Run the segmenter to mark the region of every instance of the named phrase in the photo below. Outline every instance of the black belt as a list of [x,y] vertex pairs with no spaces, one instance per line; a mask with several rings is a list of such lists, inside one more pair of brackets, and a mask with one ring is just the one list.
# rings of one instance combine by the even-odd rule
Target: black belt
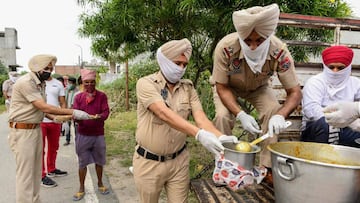
[[160,156],[152,153],[140,146],[136,149],[137,153],[147,159],[163,162],[167,160],[171,160],[176,158],[182,152],[183,152],[186,147],[186,143],[180,150],[172,154],[164,155]]

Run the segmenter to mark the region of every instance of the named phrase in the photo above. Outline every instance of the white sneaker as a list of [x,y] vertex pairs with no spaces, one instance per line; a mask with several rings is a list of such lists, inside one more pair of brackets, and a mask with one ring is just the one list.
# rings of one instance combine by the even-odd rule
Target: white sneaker
[[133,173],[133,166],[131,166],[130,165],[129,170],[131,173],[132,175]]

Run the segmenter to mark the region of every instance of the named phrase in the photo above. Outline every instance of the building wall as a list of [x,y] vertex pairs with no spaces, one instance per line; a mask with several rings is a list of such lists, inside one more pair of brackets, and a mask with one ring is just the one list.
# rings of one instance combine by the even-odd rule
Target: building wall
[[19,66],[16,63],[16,49],[20,49],[18,46],[17,33],[16,29],[12,28],[5,28],[5,31],[1,31],[0,34],[0,58],[1,62],[6,66],[4,67],[8,67],[10,66],[15,67]]
[[71,76],[80,75],[80,66],[63,65],[55,65],[55,71],[53,71],[57,74],[65,76],[66,75]]

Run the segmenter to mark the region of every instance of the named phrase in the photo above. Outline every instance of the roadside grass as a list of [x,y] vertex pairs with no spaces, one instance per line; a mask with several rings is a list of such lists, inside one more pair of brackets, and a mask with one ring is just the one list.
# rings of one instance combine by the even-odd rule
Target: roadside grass
[[6,108],[4,104],[1,104],[0,107],[0,112],[2,113],[6,112]]

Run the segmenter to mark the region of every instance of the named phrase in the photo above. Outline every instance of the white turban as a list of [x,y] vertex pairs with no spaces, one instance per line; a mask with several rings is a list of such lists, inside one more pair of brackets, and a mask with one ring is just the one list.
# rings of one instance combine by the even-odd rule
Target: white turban
[[53,66],[54,66],[57,60],[56,56],[51,55],[47,55],[43,54],[41,55],[37,55],[32,57],[29,62],[28,65],[30,70],[34,72],[37,72],[47,67],[51,62]]
[[279,18],[280,12],[279,8],[277,4],[273,4],[263,7],[257,6],[237,11],[234,12],[232,17],[233,19],[233,23],[239,35],[242,40],[246,39],[251,33],[252,31],[256,31],[259,35],[265,38],[269,37],[276,29]]
[[178,40],[173,40],[166,43],[161,46],[160,49],[163,55],[167,58],[172,61],[174,60],[182,54],[184,54],[188,61],[189,61],[192,53],[192,46],[189,40],[185,38],[184,39]]

